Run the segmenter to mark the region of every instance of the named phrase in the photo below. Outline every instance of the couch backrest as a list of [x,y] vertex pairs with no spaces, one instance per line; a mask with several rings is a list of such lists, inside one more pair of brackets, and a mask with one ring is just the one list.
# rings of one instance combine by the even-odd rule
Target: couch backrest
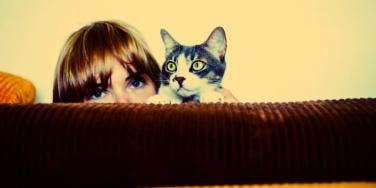
[[307,182],[354,181],[363,181],[376,180],[376,99],[349,99],[290,103],[204,104],[161,105],[131,104],[48,104],[26,105],[0,105],[0,176],[10,185],[46,185],[56,187],[89,186],[120,186],[193,185]]

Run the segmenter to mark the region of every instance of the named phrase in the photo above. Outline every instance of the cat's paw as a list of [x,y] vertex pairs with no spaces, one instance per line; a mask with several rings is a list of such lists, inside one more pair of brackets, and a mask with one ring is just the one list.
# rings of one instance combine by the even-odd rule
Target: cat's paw
[[168,96],[160,95],[156,95],[149,97],[147,101],[148,104],[174,104],[179,103],[179,102],[167,97]]
[[209,92],[205,92],[201,94],[203,95],[200,96],[200,102],[203,103],[209,103],[224,102],[224,97],[221,93],[213,91]]

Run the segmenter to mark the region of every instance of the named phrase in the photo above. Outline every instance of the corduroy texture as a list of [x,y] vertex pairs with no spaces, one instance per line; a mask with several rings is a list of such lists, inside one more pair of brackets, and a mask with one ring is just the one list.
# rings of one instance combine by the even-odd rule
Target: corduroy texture
[[0,176],[8,185],[27,186],[74,187],[112,187],[178,185],[209,185],[232,184],[312,182],[351,181],[376,181],[376,99],[349,99],[347,100],[298,102],[290,103],[233,104],[193,104],[171,105],[122,104],[48,104],[26,105],[0,105]]
[[332,182],[330,183],[293,183],[273,184],[262,184],[242,185],[222,185],[218,186],[214,185],[208,186],[179,186],[179,188],[231,188],[375,188],[376,186],[376,182]]
[[35,95],[36,91],[34,85],[29,81],[25,79],[15,75],[3,72],[0,71],[0,103],[25,103],[25,104],[29,103],[33,103],[35,100]]

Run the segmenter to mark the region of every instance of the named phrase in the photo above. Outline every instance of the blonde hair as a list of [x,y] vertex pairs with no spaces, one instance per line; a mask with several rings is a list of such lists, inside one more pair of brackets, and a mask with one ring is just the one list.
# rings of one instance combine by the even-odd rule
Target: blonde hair
[[129,25],[116,21],[97,21],[81,28],[70,36],[61,50],[55,72],[55,77],[53,91],[53,102],[83,102],[86,96],[90,94],[91,90],[97,83],[98,75],[102,82],[107,80],[111,75],[111,71],[110,62],[116,60],[122,64],[130,74],[135,73],[127,66],[131,64],[138,74],[146,74],[153,82],[157,90],[159,86],[158,78],[160,73],[159,67],[155,59],[150,52],[147,45],[137,30]]

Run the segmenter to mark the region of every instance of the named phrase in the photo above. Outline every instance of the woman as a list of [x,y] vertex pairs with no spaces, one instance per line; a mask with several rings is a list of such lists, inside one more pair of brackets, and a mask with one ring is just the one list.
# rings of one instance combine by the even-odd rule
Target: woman
[[[149,97],[155,95],[159,86],[158,82],[160,71],[159,67],[155,59],[150,52],[147,45],[137,30],[129,25],[123,23],[111,21],[98,21],[84,27],[73,33],[66,42],[61,51],[56,69],[53,91],[53,102],[90,102],[113,103],[145,103]],[[226,102],[238,102],[228,90],[222,90]]]

